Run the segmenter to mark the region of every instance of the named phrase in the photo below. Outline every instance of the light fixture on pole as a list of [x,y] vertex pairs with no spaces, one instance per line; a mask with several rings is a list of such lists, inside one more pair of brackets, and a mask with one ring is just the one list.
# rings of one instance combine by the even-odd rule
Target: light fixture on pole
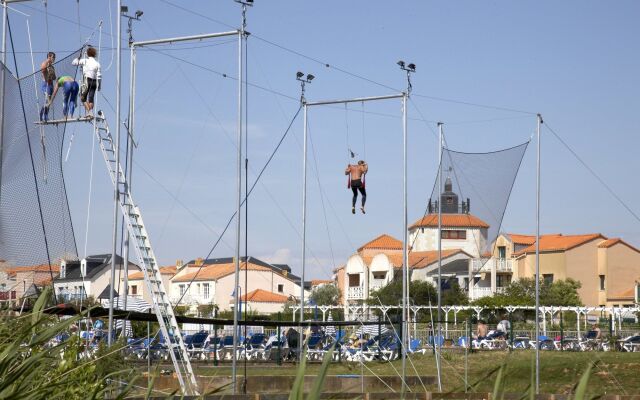
[[412,86],[410,78],[410,74],[416,72],[416,65],[413,63],[406,64],[405,61],[401,60],[397,62],[397,64],[401,70],[406,71],[407,77],[407,94],[411,94]]
[[128,27],[127,31],[129,38],[129,47],[133,43],[132,28],[133,21],[139,21],[141,16],[145,13],[144,12],[140,10],[136,10],[133,16],[128,14],[129,11],[128,6],[121,6],[120,10],[121,14],[121,16],[127,18],[128,20]]
[[307,74],[305,78],[305,73],[298,71],[296,74],[296,80],[300,82],[301,82],[301,101],[304,102],[305,98],[304,96],[305,92],[305,86],[307,83],[311,83],[311,82],[315,77],[315,76],[311,74]]

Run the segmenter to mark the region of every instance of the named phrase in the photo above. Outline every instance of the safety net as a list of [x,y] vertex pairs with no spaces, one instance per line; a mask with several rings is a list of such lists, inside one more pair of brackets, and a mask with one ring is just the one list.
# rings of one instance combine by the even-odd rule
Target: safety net
[[[6,65],[1,64],[1,83],[0,160],[0,258],[12,265],[56,264],[62,259],[77,259],[77,251],[63,173],[62,159],[67,123],[55,123],[63,118],[63,107],[64,95],[62,87],[48,109],[44,108],[47,102],[44,75],[40,70],[18,79]],[[57,78],[68,76],[76,78],[79,72],[77,66],[72,65],[72,60],[80,56],[81,49],[53,64],[53,69],[47,69],[46,73],[55,74]],[[12,63],[12,55],[8,53],[7,64]],[[76,116],[80,110],[76,106]]]
[[510,148],[491,152],[477,153],[460,152],[443,147],[441,164],[442,177],[440,185],[437,177],[427,206],[428,218],[437,221],[438,207],[442,206],[442,239],[464,240],[466,244],[464,250],[480,261],[485,262],[493,251],[493,247],[499,234],[502,221],[516,176],[529,142]]

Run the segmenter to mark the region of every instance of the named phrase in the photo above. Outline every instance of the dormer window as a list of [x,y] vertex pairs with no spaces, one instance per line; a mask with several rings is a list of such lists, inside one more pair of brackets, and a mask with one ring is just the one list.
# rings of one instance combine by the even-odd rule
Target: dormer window
[[64,279],[66,276],[66,261],[64,260],[62,260],[60,266],[60,278]]
[[86,259],[82,259],[80,266],[80,272],[83,279],[86,275],[87,271],[87,261]]

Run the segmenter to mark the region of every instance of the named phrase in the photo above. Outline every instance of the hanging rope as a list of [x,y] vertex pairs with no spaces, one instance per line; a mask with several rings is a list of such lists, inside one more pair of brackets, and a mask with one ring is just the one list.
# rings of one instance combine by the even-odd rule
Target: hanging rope
[[365,112],[364,101],[362,101],[361,104],[362,125],[362,138],[363,148],[364,160],[367,160],[366,146],[365,133]]
[[50,50],[50,46],[49,27],[49,23],[48,4],[48,0],[43,0],[44,7],[45,11],[45,24],[46,28],[47,48],[47,52],[51,51]]

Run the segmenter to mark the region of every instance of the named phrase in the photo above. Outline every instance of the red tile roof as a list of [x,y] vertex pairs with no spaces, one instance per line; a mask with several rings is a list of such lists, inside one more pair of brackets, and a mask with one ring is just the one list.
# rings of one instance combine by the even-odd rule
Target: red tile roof
[[[488,224],[477,217],[470,214],[442,214],[442,226],[448,228],[452,227],[469,228],[489,228]],[[424,227],[438,227],[438,214],[430,214],[413,223],[409,229]]]
[[[189,282],[193,279],[195,281],[214,281],[231,274],[235,272],[235,263],[228,263],[226,264],[213,264],[204,266],[198,271],[186,274],[172,280],[172,282]],[[242,270],[271,271],[269,268],[249,262],[248,268],[246,262],[242,262],[240,266],[241,271]]]
[[635,295],[635,288],[631,288],[629,289],[610,296],[606,296],[610,299],[629,299],[633,300]]
[[311,280],[311,287],[316,286],[324,284],[329,284],[333,283],[333,280],[324,280],[318,279],[316,280]]
[[[257,289],[253,291],[241,296],[240,301],[243,302],[255,302],[278,303],[286,303],[290,297],[287,296],[260,289]],[[235,300],[231,299],[230,303]]]
[[[413,269],[422,269],[438,261],[438,250],[431,251],[411,252],[409,254],[409,267]],[[377,254],[385,254],[389,259],[389,261],[394,268],[401,268],[403,264],[403,254],[381,252]],[[442,261],[456,254],[465,254],[470,257],[472,257],[461,249],[450,249],[446,250],[442,250]],[[366,264],[370,264],[374,256],[362,257]]]
[[[575,235],[563,235],[559,234],[547,235],[542,235],[540,238],[540,252],[566,251],[582,245],[596,239],[605,239],[607,238],[597,232],[593,234]],[[514,256],[518,256],[529,253],[535,252],[536,248],[535,243],[515,253]]]
[[403,246],[403,242],[387,234],[383,234],[365,244],[358,249],[358,253],[365,249],[370,250],[402,250]]
[[56,274],[60,272],[60,268],[58,265],[40,264],[41,265],[25,266],[21,266],[6,268],[5,271],[8,276],[15,276],[16,273],[23,272],[52,272]]
[[[177,270],[176,266],[169,266],[165,267],[161,267],[159,272],[163,275],[170,275],[172,276],[176,274]],[[144,272],[142,271],[139,271],[129,274],[128,279],[131,280],[139,280],[144,279]]]
[[613,238],[602,241],[598,246],[600,248],[607,248],[611,247],[616,244],[621,242],[623,241],[619,238]]
[[516,244],[525,245],[531,245],[535,243],[535,235],[512,234],[507,234],[507,235],[510,239],[512,243]]

